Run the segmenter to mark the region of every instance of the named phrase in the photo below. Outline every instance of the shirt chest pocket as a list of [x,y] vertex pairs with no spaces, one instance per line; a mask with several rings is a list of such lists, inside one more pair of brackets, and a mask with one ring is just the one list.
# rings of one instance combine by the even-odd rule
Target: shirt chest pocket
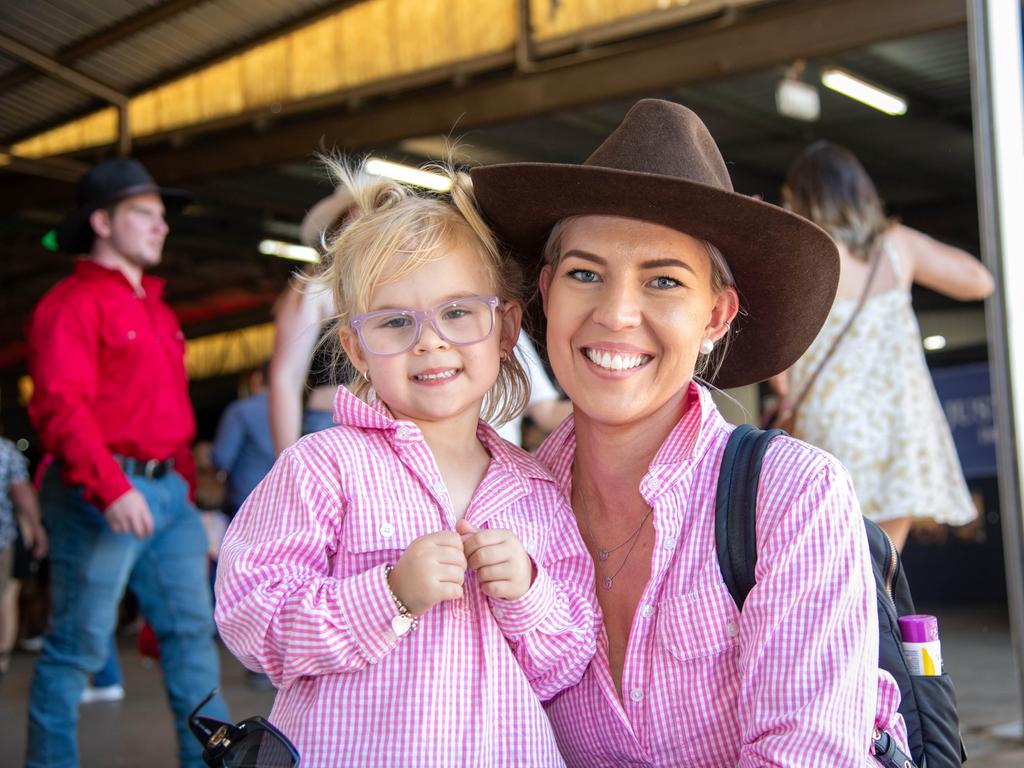
[[678,661],[686,661],[718,655],[736,647],[739,641],[739,614],[731,596],[723,583],[703,587],[685,595],[664,600],[659,608],[656,634],[660,647]]
[[400,555],[414,540],[422,536],[442,530],[441,523],[423,510],[416,511],[406,508],[368,504],[350,505],[340,539],[341,548],[352,555],[373,557],[378,553],[382,554],[396,552]]
[[536,563],[544,563],[549,525],[543,518],[508,512],[503,512],[493,515],[486,523],[486,528],[493,529],[503,529],[511,531],[520,541],[526,551]]

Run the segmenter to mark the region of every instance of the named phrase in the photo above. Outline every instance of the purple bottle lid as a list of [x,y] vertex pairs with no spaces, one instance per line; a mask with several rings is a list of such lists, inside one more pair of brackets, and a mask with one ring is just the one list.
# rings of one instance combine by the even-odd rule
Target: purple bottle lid
[[937,617],[930,615],[917,614],[898,617],[901,637],[904,642],[917,642],[921,643],[939,640]]

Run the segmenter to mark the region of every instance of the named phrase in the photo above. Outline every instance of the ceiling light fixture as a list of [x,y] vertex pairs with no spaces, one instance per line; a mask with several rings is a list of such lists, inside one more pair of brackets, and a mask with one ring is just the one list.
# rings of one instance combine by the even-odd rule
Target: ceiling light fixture
[[310,247],[278,240],[264,239],[257,245],[260,254],[317,264],[320,260],[320,256],[316,249]]
[[807,122],[815,122],[820,116],[820,98],[817,88],[801,80],[805,67],[805,61],[797,60],[787,68],[783,79],[777,84],[775,94],[776,107],[779,114],[790,118]]
[[947,339],[941,335],[932,335],[924,338],[923,343],[924,348],[929,351],[937,351],[943,349],[947,346]]
[[448,177],[438,173],[427,172],[417,168],[373,157],[369,157],[363,168],[370,174],[387,177],[403,183],[426,188],[440,192],[446,192],[451,189],[452,183]]
[[822,84],[835,91],[891,116],[899,116],[907,113],[907,104],[906,100],[875,85],[869,83],[842,69],[832,67],[823,69],[821,76]]

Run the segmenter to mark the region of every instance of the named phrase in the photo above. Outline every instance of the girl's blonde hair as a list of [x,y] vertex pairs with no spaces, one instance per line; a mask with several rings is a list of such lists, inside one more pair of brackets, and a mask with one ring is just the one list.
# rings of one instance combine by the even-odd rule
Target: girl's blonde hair
[[[724,256],[718,247],[706,240],[698,240],[705,249],[711,263],[711,291],[717,296],[729,287],[736,287],[733,276]],[[723,336],[716,342],[713,352],[708,355],[698,355],[694,374],[697,378],[712,380],[717,374],[727,354],[734,331],[730,324]],[[549,235],[542,252],[542,261],[556,270],[562,256],[561,247],[565,229],[572,222],[582,216],[574,216],[558,221]]]
[[[470,246],[480,258],[495,293],[504,302],[523,303],[522,276],[517,264],[502,250],[478,210],[469,174],[455,171],[450,165],[431,165],[430,170],[447,176],[453,184],[450,193],[441,195],[415,190],[389,178],[368,174],[363,164],[344,157],[323,158],[334,180],[350,192],[354,201],[346,224],[324,238],[324,267],[314,280],[332,293],[337,314],[332,318],[336,330],[347,329],[352,317],[367,311],[377,286],[404,278],[428,263],[444,257],[456,244]],[[498,379],[485,398],[481,417],[497,426],[518,416],[528,403],[530,389],[528,376],[514,347],[500,363]],[[354,393],[366,400],[372,384],[357,374],[349,385]],[[339,345],[334,351],[334,371],[340,370],[343,356]],[[495,333],[501,333],[500,319],[496,320]]]

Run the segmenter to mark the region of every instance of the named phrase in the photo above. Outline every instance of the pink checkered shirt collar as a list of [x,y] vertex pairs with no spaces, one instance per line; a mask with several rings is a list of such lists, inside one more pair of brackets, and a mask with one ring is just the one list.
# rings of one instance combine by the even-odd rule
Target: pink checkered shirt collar
[[[662,488],[671,488],[680,477],[701,458],[713,443],[718,429],[727,425],[707,389],[691,380],[687,392],[687,409],[670,433],[652,461],[644,483],[657,476],[657,484]],[[537,457],[551,473],[568,498],[570,493],[576,439],[573,419],[569,417],[553,431],[537,451]]]
[[[334,411],[334,421],[339,425],[368,430],[379,430],[386,434],[390,441],[419,441],[423,439],[422,432],[413,421],[395,419],[383,402],[375,397],[369,402],[362,400],[344,386],[340,386],[335,396]],[[505,469],[525,483],[530,480],[551,481],[551,476],[535,458],[513,447],[497,434],[491,426],[481,420],[478,425],[477,435],[491,456],[492,462]]]

